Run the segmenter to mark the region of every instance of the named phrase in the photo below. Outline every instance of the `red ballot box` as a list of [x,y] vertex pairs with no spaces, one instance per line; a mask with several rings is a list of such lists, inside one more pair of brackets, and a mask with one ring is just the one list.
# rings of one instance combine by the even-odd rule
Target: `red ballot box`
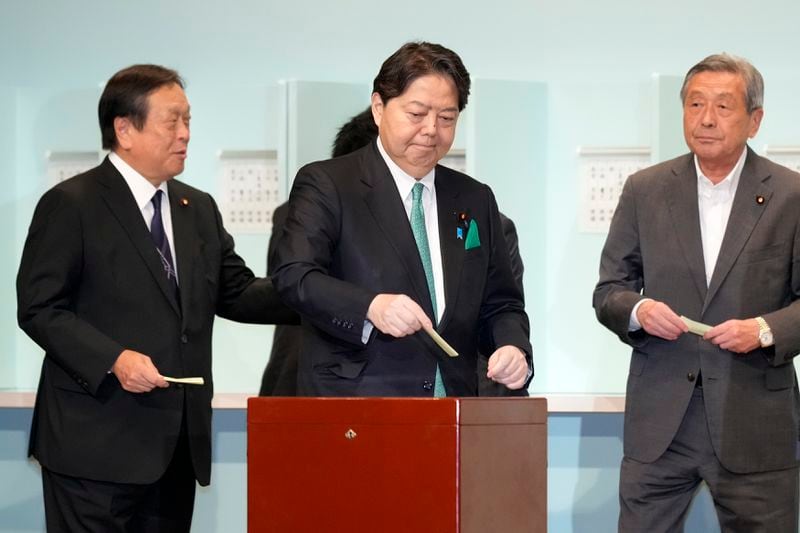
[[269,532],[292,533],[391,533],[395,532],[476,533],[546,532],[547,400],[524,398],[443,398],[439,399],[351,398],[250,398],[248,402],[248,532],[253,533]]

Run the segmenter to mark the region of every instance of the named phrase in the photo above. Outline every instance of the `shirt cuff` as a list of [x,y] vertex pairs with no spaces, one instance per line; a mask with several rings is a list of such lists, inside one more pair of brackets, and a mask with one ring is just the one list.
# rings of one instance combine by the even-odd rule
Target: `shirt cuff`
[[371,321],[365,320],[363,325],[362,334],[361,338],[362,344],[366,345],[373,330],[374,326]]
[[642,329],[642,327],[638,320],[637,316],[637,312],[642,303],[653,300],[649,298],[644,298],[636,303],[632,310],[630,315],[629,322],[628,331],[631,332],[636,331]]

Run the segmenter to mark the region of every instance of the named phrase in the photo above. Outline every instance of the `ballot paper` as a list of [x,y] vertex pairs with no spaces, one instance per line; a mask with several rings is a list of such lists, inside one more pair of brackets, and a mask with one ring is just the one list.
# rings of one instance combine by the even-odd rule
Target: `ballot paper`
[[178,378],[163,376],[164,380],[168,382],[174,383],[194,385],[204,385],[204,377],[194,377]]
[[425,328],[425,330],[434,341],[448,356],[452,357],[456,357],[460,354],[451,346],[432,328]]
[[681,315],[680,318],[682,319],[689,329],[689,332],[693,333],[699,336],[702,336],[713,327],[696,321],[695,321]]

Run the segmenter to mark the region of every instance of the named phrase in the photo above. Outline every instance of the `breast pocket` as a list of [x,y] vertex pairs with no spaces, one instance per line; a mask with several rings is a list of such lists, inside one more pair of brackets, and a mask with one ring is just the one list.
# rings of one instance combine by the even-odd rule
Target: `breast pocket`
[[747,250],[743,251],[740,258],[740,262],[743,264],[749,264],[763,262],[782,257],[785,252],[785,242],[751,250]]

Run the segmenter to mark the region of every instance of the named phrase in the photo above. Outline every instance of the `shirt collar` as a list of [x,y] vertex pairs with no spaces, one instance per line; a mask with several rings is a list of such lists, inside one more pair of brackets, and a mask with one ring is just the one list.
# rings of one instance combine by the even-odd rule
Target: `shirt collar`
[[696,153],[694,156],[694,161],[696,169],[699,190],[710,192],[717,191],[721,193],[732,193],[736,191],[739,179],[741,175],[746,158],[747,152],[746,146],[737,162],[731,171],[722,181],[715,185],[703,174]]
[[166,199],[168,199],[168,191],[167,182],[162,182],[158,188],[154,187],[151,183],[120,157],[120,156],[113,151],[109,153],[109,160],[121,174],[131,191],[140,210],[144,209],[151,201],[157,189],[162,190]]
[[411,176],[401,169],[391,158],[383,147],[380,137],[376,140],[379,152],[383,159],[386,163],[399,191],[401,198],[406,199],[411,193],[412,188],[417,182],[421,182],[428,189],[434,193],[435,175],[435,167],[428,173],[419,180]]

